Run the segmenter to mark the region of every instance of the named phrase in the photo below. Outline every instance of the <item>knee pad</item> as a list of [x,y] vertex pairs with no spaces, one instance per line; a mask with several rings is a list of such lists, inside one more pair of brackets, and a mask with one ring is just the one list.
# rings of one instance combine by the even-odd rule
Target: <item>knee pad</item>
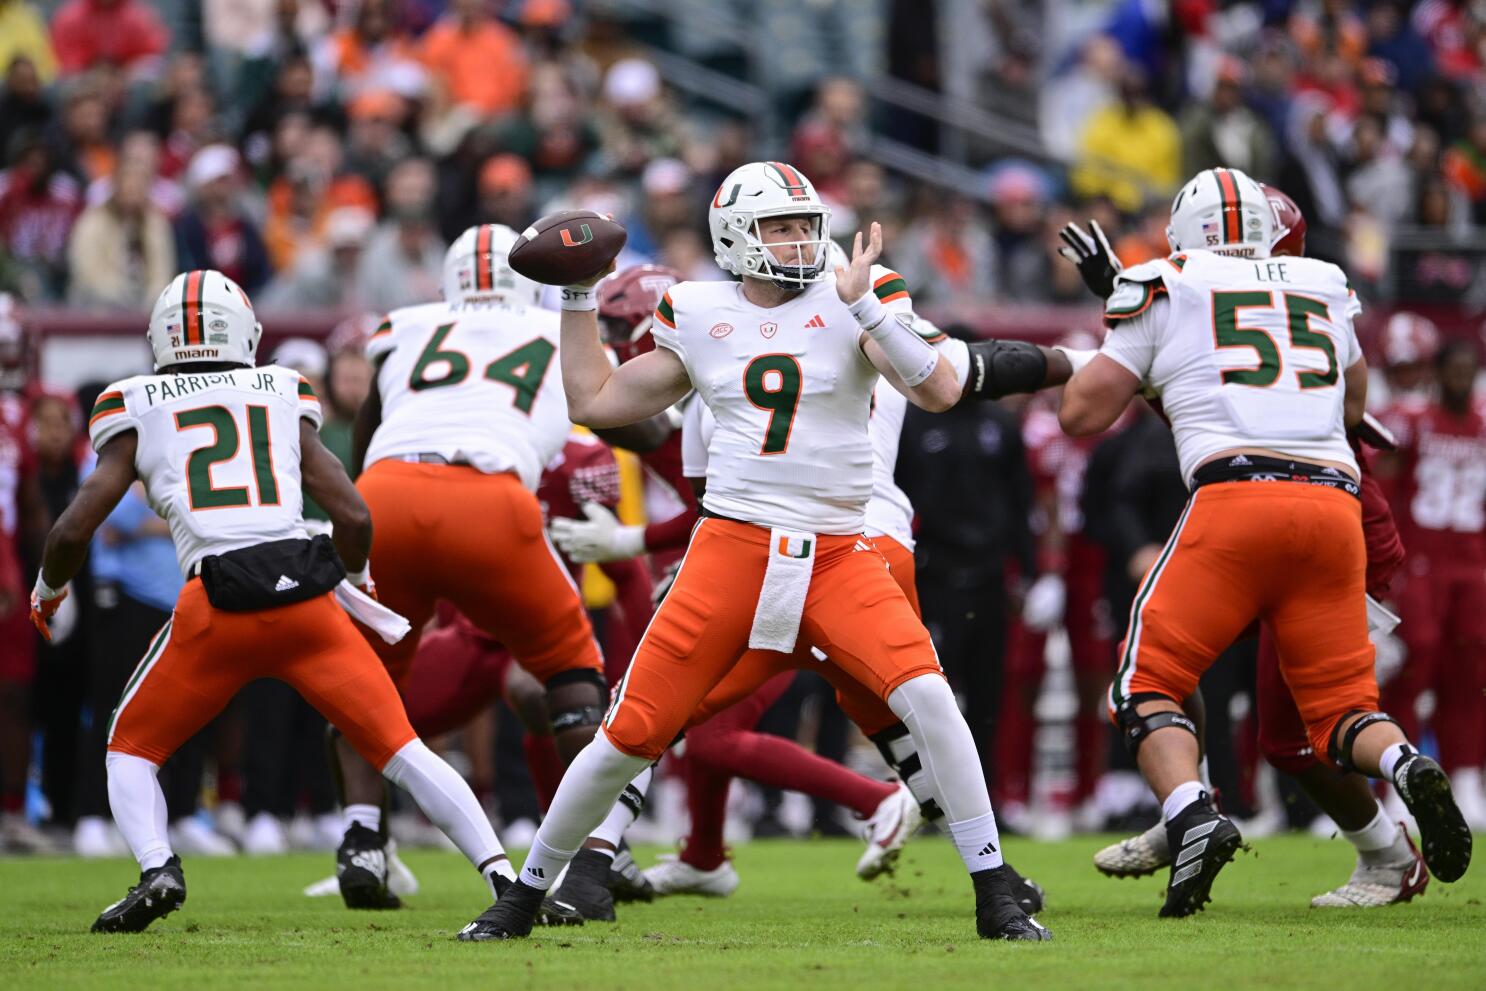
[[1144,739],[1157,730],[1169,727],[1178,727],[1186,730],[1201,743],[1195,722],[1182,712],[1163,711],[1142,716],[1136,712],[1137,705],[1146,701],[1163,700],[1177,702],[1167,696],[1156,693],[1140,693],[1125,700],[1118,708],[1115,714],[1117,723],[1121,729],[1128,752],[1134,757]]
[[1333,762],[1345,772],[1353,772],[1357,770],[1352,759],[1352,749],[1358,734],[1368,726],[1382,722],[1398,725],[1396,720],[1386,713],[1378,711],[1368,712],[1353,722],[1344,733],[1340,732],[1342,723],[1352,716],[1365,710],[1351,710],[1339,718],[1331,734],[1328,749],[1328,755]]
[[567,730],[600,726],[605,710],[603,702],[607,693],[607,684],[602,675],[595,671],[585,669],[558,673],[546,683],[549,700],[551,726],[554,735]]
[[[883,730],[870,736],[869,740],[876,746],[885,762],[912,791],[912,779],[923,771],[921,758],[906,726],[901,723],[896,723]],[[930,797],[919,802],[921,813],[926,820],[932,821],[941,818],[943,813],[934,798]]]

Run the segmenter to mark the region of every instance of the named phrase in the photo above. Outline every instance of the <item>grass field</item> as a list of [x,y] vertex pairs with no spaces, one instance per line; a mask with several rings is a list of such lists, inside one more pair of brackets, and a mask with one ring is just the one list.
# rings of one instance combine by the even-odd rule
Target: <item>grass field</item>
[[850,873],[859,847],[848,841],[758,841],[735,851],[744,885],[727,901],[681,898],[622,908],[619,924],[539,931],[534,939],[516,944],[459,944],[450,937],[486,905],[467,865],[453,853],[413,852],[406,857],[424,888],[401,912],[352,915],[334,899],[304,899],[300,888],[327,873],[328,856],[188,861],[189,900],[183,909],[140,936],[91,936],[86,929],[101,908],[121,895],[136,874],[133,863],[0,859],[0,970],[5,988],[356,988],[515,988],[608,989],[923,988],[1218,988],[1486,988],[1486,868],[1479,864],[1456,885],[1434,884],[1412,905],[1369,911],[1309,910],[1308,897],[1339,882],[1351,868],[1350,847],[1295,835],[1258,842],[1224,872],[1208,912],[1189,920],[1156,919],[1161,881],[1108,881],[1089,866],[1097,838],[1045,844],[1012,841],[1010,852],[1020,869],[1045,884],[1050,905],[1040,917],[1057,935],[1050,945],[989,944],[974,938],[970,894],[952,847],[940,838],[923,838],[908,847],[897,877],[866,885]]

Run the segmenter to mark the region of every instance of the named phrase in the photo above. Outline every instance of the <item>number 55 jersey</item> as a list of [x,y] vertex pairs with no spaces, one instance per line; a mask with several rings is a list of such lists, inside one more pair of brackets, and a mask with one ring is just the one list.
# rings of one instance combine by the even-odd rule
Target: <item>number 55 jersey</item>
[[320,404],[308,382],[295,371],[273,365],[224,372],[145,375],[115,383],[100,394],[89,419],[91,444],[99,451],[112,438],[130,430],[137,432],[136,468],[153,509],[169,523],[182,571],[187,575],[203,557],[274,540],[308,537],[301,520],[300,419],[307,419],[318,428],[321,422]]

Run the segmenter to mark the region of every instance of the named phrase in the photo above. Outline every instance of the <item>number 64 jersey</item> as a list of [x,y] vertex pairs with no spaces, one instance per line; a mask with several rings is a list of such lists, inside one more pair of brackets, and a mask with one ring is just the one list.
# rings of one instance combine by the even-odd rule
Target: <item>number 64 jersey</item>
[[101,393],[90,415],[89,432],[95,451],[120,434],[131,430],[137,433],[136,470],[144,485],[150,505],[169,524],[182,572],[187,575],[203,557],[274,540],[308,537],[302,522],[300,419],[307,419],[318,429],[321,422],[320,404],[310,384],[295,371],[275,365],[223,372],[141,375],[114,384]]
[[544,468],[563,447],[571,428],[557,362],[560,314],[512,302],[496,301],[474,304],[429,304],[393,310],[368,342],[366,354],[376,367],[383,416],[366,455],[366,467],[379,460],[434,453],[452,464],[466,464],[488,474],[514,471],[528,490],[536,491]]

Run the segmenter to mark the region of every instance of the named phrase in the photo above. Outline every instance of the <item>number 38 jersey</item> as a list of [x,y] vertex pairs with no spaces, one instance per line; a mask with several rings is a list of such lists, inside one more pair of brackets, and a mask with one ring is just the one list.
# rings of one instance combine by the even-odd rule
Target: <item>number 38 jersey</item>
[[558,364],[559,314],[510,302],[493,302],[469,305],[429,304],[392,311],[367,345],[367,356],[377,367],[377,380],[383,419],[375,432],[366,457],[367,466],[378,460],[418,454],[438,454],[451,463],[467,464],[485,473],[515,472],[530,491],[536,491],[544,468],[562,448],[571,429]]
[[[659,304],[651,327],[657,343],[681,357],[697,392],[715,417],[716,428],[709,441],[704,509],[746,522],[828,534],[862,533],[865,523],[865,508],[873,489],[873,451],[868,432],[872,392],[879,376],[859,346],[860,329],[828,277],[777,307],[759,307],[746,300],[737,282],[688,282],[673,286]],[[883,302],[908,304],[902,278],[886,272],[872,281]]]
[[1344,371],[1362,356],[1352,321],[1361,308],[1341,269],[1329,263],[1304,257],[1236,258],[1193,250],[1122,271],[1106,307],[1107,336],[1100,352],[1120,363],[1157,392],[1173,429],[1184,479],[1213,454],[1232,448],[1259,447],[1302,459],[1337,462],[1357,467],[1343,427]]
[[300,419],[308,419],[318,429],[321,422],[320,404],[310,385],[295,371],[274,365],[223,372],[143,375],[115,383],[101,393],[90,416],[89,431],[95,451],[127,430],[137,432],[136,470],[144,485],[150,505],[169,524],[182,571],[187,575],[203,557],[274,540],[307,537],[302,518]]

